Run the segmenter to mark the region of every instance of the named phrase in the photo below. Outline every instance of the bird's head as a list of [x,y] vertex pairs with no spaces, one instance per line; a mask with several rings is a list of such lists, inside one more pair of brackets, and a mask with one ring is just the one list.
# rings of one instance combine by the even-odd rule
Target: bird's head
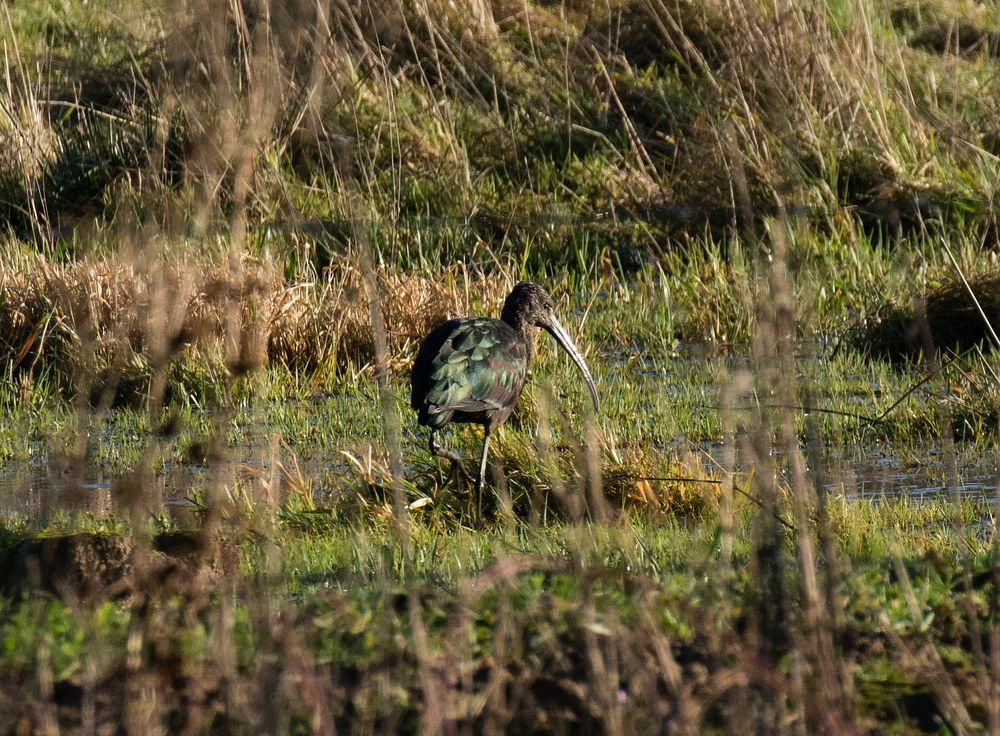
[[555,315],[553,299],[540,285],[529,282],[519,282],[513,289],[505,301],[501,316],[502,320],[523,332],[527,328],[541,328],[553,336],[562,348],[566,351],[582,373],[590,391],[595,410],[599,412],[599,400],[591,374],[581,354],[564,328]]
[[545,327],[553,314],[554,304],[550,295],[540,285],[530,282],[518,282],[505,300],[501,316],[503,320],[514,326],[529,325],[533,327]]

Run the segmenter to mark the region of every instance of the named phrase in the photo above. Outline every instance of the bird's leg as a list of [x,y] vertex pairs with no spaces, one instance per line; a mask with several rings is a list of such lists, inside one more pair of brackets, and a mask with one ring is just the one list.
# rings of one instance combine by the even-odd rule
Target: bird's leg
[[432,456],[438,456],[451,461],[453,474],[459,475],[471,483],[473,480],[471,476],[462,464],[460,456],[456,452],[447,450],[438,445],[435,440],[435,430],[431,430],[429,438],[429,450]]
[[482,520],[482,492],[485,481],[488,451],[490,440],[490,430],[488,425],[484,427],[484,438],[481,455],[479,472],[476,484],[476,492],[475,496],[476,508],[476,521],[478,525]]

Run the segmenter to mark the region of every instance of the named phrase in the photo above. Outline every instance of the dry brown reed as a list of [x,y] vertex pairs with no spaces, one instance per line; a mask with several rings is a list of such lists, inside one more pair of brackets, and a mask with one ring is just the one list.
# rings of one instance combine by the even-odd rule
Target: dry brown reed
[[[297,371],[365,369],[375,356],[360,268],[355,259],[347,255],[335,258],[317,278],[287,283],[276,266],[248,256],[235,277],[230,264],[136,257],[131,262],[118,256],[60,263],[38,256],[17,264],[0,265],[0,319],[6,328],[0,338],[4,358],[16,371],[43,367],[71,380],[87,365],[103,373],[137,371],[136,379],[162,368],[176,357],[198,363],[227,361],[236,372],[271,361]],[[397,370],[407,365],[418,340],[437,324],[450,317],[471,313],[481,304],[499,305],[510,286],[509,280],[458,266],[445,269],[440,275],[404,274],[384,266],[377,271],[388,330],[391,365]],[[227,314],[234,303],[241,318],[234,334],[227,331]],[[226,348],[229,333],[244,337],[235,357]]]

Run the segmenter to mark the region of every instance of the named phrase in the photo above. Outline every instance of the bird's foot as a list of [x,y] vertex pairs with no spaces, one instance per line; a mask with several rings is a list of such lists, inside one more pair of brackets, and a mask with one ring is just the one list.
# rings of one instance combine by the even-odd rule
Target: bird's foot
[[451,474],[454,479],[462,478],[469,483],[475,483],[475,479],[465,468],[458,453],[450,451],[436,445],[432,445],[432,451],[434,455],[438,456],[450,461],[451,465]]
[[475,479],[471,475],[465,468],[461,462],[457,457],[448,458],[451,462],[451,477],[456,487],[465,490],[461,481],[463,480],[470,484],[475,483]]

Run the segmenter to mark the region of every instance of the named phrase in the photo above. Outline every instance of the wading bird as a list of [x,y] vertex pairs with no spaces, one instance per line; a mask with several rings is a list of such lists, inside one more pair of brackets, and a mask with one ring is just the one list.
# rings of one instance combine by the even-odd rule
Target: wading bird
[[449,320],[432,331],[421,344],[411,372],[411,407],[418,412],[418,423],[430,428],[429,448],[431,453],[448,459],[468,479],[458,454],[442,449],[435,441],[435,432],[452,422],[481,424],[485,430],[475,494],[477,520],[481,515],[481,502],[491,433],[506,421],[522,392],[534,353],[539,328],[549,332],[577,365],[589,387],[595,410],[599,411],[599,401],[592,377],[583,358],[566,331],[554,315],[552,299],[544,289],[534,283],[522,282],[516,285],[505,301],[500,320],[474,317]]

